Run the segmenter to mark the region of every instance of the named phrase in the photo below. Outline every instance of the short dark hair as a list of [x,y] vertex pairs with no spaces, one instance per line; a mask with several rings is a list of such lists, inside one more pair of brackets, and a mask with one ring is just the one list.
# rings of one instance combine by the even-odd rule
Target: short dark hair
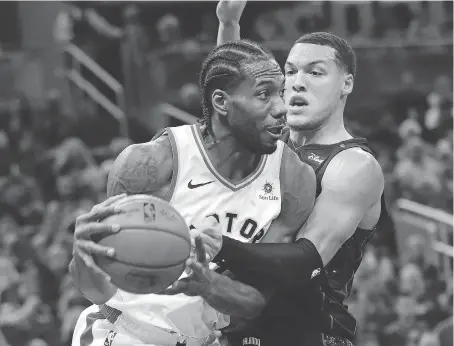
[[230,41],[216,47],[207,57],[202,64],[199,81],[201,92],[201,99],[203,116],[202,120],[207,126],[208,131],[212,134],[211,123],[211,114],[213,110],[211,100],[211,94],[215,89],[228,90],[237,86],[245,77],[244,65],[251,62],[274,59],[274,56],[268,51],[256,43],[248,40],[240,40],[238,41]]
[[297,40],[296,40],[294,44],[303,43],[313,44],[327,46],[331,47],[336,50],[336,57],[341,66],[349,73],[356,77],[356,57],[355,53],[350,45],[343,39],[331,33],[325,32],[312,32],[314,33],[309,33],[302,36]]

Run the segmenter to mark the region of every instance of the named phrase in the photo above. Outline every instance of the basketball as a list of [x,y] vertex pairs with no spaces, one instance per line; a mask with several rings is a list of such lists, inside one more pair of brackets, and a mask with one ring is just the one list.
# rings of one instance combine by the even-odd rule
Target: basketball
[[93,237],[94,241],[103,246],[115,248],[115,258],[110,258],[99,256],[94,257],[96,264],[110,276],[114,285],[127,292],[139,294],[157,293],[165,289],[180,277],[185,267],[185,261],[189,257],[191,245],[189,230],[184,219],[169,203],[156,197],[145,195],[136,195],[123,198],[114,204],[121,209],[121,213],[107,217],[102,222],[110,224],[118,224],[122,227],[118,233]]

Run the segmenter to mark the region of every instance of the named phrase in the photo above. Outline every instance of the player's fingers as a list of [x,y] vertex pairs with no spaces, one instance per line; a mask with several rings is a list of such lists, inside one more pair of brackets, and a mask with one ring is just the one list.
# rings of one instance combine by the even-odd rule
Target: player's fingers
[[186,262],[186,267],[190,269],[192,271],[193,275],[195,275],[199,277],[203,277],[204,275],[204,264],[197,261],[191,260],[193,259],[188,259]]
[[189,283],[186,277],[173,283],[172,286],[169,287],[160,293],[160,294],[169,295],[173,295],[182,293],[186,293]]
[[100,256],[112,258],[115,256],[115,250],[116,249],[103,246],[102,246],[91,241],[85,240],[78,240],[75,246],[91,256],[96,255],[96,256]]
[[121,226],[118,224],[111,225],[103,223],[89,223],[84,225],[76,227],[76,229],[74,234],[77,240],[78,239],[90,239],[90,236],[96,234],[106,233],[107,234],[112,233],[116,233],[121,230]]
[[110,205],[112,206],[94,208],[90,213],[80,216],[78,221],[81,221],[85,223],[92,222],[96,222],[104,219],[109,216],[117,214],[121,212],[121,209],[116,206]]
[[111,277],[100,268],[98,267],[91,256],[84,252],[79,250],[76,250],[75,255],[79,256],[85,264],[88,267],[94,272],[98,275],[102,276],[104,279],[110,282],[111,281]]
[[205,263],[207,257],[204,244],[201,236],[200,235],[196,237],[195,236],[194,243],[195,241],[195,245],[196,257],[198,262]]
[[194,248],[195,248],[195,238],[199,236],[200,236],[200,231],[196,228],[192,228],[194,229],[190,229],[189,234],[190,232],[191,247]]
[[211,214],[206,217],[206,226],[210,227],[215,227],[220,223],[219,218],[219,216],[215,214]]

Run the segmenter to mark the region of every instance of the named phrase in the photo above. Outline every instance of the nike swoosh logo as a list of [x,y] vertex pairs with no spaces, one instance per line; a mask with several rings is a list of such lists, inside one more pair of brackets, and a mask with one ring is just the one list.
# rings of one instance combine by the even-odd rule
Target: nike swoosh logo
[[192,184],[192,179],[188,184],[188,188],[190,189],[194,189],[202,186],[207,185],[214,182],[215,181],[210,181],[205,183],[197,184]]

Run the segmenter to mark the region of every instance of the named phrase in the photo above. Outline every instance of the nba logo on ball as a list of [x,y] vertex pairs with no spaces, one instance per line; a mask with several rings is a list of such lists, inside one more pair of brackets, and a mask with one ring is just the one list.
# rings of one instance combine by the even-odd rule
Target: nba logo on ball
[[156,218],[156,216],[155,205],[152,203],[145,203],[143,204],[144,216],[144,221],[149,222],[154,222]]
[[115,337],[117,333],[116,332],[111,330],[107,335],[105,340],[104,342],[104,346],[111,346],[114,338]]

